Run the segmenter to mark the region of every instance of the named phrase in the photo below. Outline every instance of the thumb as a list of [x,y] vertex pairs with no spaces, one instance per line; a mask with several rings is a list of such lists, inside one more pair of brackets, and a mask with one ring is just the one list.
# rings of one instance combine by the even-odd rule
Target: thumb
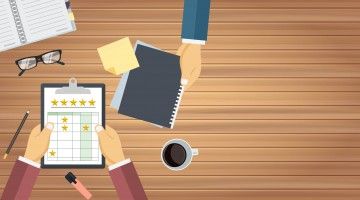
[[201,66],[196,68],[195,68],[191,75],[191,77],[188,84],[186,85],[186,89],[190,88],[199,77],[201,73]]
[[54,124],[50,122],[48,122],[45,126],[44,128],[39,135],[40,136],[49,136],[49,138],[54,128]]
[[95,130],[99,138],[99,140],[100,142],[106,140],[104,139],[108,138],[108,136],[105,129],[102,127],[104,126],[98,125],[95,127]]
[[181,84],[182,86],[186,86],[189,82],[191,76],[192,70],[192,68],[188,66],[185,65],[183,61],[183,58],[180,59],[181,76]]

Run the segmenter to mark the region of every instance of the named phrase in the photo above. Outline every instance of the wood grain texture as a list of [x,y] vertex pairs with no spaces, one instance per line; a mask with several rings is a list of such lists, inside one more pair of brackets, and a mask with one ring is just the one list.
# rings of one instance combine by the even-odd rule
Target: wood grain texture
[[[277,0],[259,0],[255,1],[251,0],[239,0],[235,1],[223,0],[216,0],[211,2],[213,8],[301,8],[299,9],[306,8],[359,8],[358,2],[355,0],[344,0],[340,2],[336,0],[314,0],[310,2],[306,1],[299,1]],[[183,0],[174,0],[170,2],[166,0],[156,0],[149,2],[141,0],[124,1],[112,0],[108,0],[101,2],[101,3],[95,0],[89,0],[85,2],[83,1],[75,1],[71,3],[75,6],[73,7],[84,8],[145,8],[175,8],[182,9],[183,5]]]
[[[360,50],[204,50],[202,54],[202,60],[204,64],[217,64],[221,63],[226,64],[235,64],[239,63],[252,64],[283,64],[287,63],[296,64],[302,64],[306,63],[321,64],[331,63],[340,64],[355,64],[360,63]],[[96,66],[99,67],[101,63],[100,59],[96,50],[68,50],[63,53],[63,60],[70,65],[73,63],[78,64],[100,64]],[[16,50],[4,52],[0,55],[0,64],[7,65],[11,65],[15,67],[13,61],[30,55],[38,55],[39,53],[45,51],[33,50]],[[176,49],[173,49],[168,52],[176,53]],[[89,66],[88,70],[93,70]]]
[[[323,119],[323,120],[346,119],[360,119],[360,106],[285,106],[281,105],[277,106],[245,106],[226,105],[222,106],[182,106],[181,110],[178,114],[177,119],[184,120],[225,120],[227,119],[232,120],[258,120],[260,119],[265,120],[270,119],[274,120],[279,119],[292,119],[303,120],[307,119],[318,120]],[[0,120],[21,120],[24,112],[24,106],[0,106],[1,111],[0,114]],[[106,107],[108,120],[125,119],[132,119],[122,115],[118,115],[117,111],[109,106]],[[31,110],[30,120],[40,120],[40,106],[26,106],[27,109]]]
[[[82,82],[106,83],[107,124],[118,130],[126,156],[131,158],[134,162],[149,199],[228,200],[310,200],[359,200],[360,193],[360,2],[356,0],[314,0],[310,1],[272,0],[212,0],[208,42],[202,49],[202,71],[200,79],[185,93],[174,130],[160,129],[150,124],[117,114],[109,105],[119,79],[103,70],[96,48],[126,36],[130,36],[131,41],[142,40],[173,53],[180,45],[183,0],[134,0],[130,1],[108,0],[78,0],[72,2],[78,30],[72,33],[0,53],[0,153],[4,152],[25,111],[30,110],[31,114],[8,159],[0,162],[0,195],[5,185],[13,164],[19,155],[23,156],[30,130],[40,122],[40,83],[66,82],[69,77],[75,76]],[[43,169],[37,181],[31,199],[82,199],[80,195],[65,182],[63,176],[69,169]],[[162,145],[171,138],[183,138],[200,150],[200,155],[195,157],[190,167],[183,171],[175,173],[164,167],[159,156]],[[116,195],[107,170],[71,169],[94,194],[94,199],[116,199]],[[65,67],[41,65],[18,79],[14,60],[31,55],[37,55],[55,48],[63,48]]]
[[[307,23],[288,23],[280,22],[282,23],[254,22],[253,23],[247,22],[217,23],[211,23],[211,28],[209,31],[209,37],[220,36],[228,36],[222,38],[225,39],[229,36],[307,36],[317,36],[321,35],[332,36],[343,36],[352,35],[357,36],[360,28],[358,23],[354,22],[334,23],[313,23],[315,22]],[[98,23],[94,22],[90,23],[84,22],[77,23],[78,31],[69,34],[69,36],[97,36],[101,35],[106,36],[117,36],[121,35],[134,36],[180,36],[179,28],[182,26],[180,22],[169,23],[167,22],[151,22],[145,23],[139,22],[135,23],[117,22],[108,22]],[[161,42],[157,40],[156,42]]]
[[[289,91],[310,92],[316,91],[323,92],[360,92],[360,78],[200,78],[195,85],[188,90],[190,92],[264,92],[262,91],[271,92],[285,92]],[[14,81],[10,78],[0,78],[0,92],[9,92],[13,91],[26,92],[39,92],[39,85],[44,82],[49,83],[62,83],[65,78],[46,78],[42,79],[34,78],[24,78],[20,81]],[[113,77],[111,78],[79,78],[78,82],[89,82],[100,83],[102,82],[106,84],[106,91],[114,93],[118,85],[119,77]],[[12,81],[12,88],[7,87],[6,83]],[[213,87],[214,84],[218,87]]]
[[[211,174],[213,176],[315,176],[345,176],[360,175],[359,172],[360,162],[280,162],[204,162],[194,161],[191,168],[183,171],[180,171],[175,175],[166,168],[163,168],[163,164],[160,162],[146,162],[136,161],[135,163],[138,174],[142,176],[207,176]],[[73,173],[79,176],[87,176],[91,175],[102,176],[107,176],[108,174],[107,170],[76,169],[72,169]],[[61,174],[66,174],[68,169],[42,169],[39,176],[55,176]],[[0,176],[5,176],[9,174],[14,162],[4,162],[0,167]]]
[[[212,191],[206,190],[148,190],[146,192],[149,198],[152,199],[166,200],[170,195],[173,200],[181,200],[185,198],[189,200],[207,199],[208,200],[221,200],[225,199],[230,200],[237,200],[240,198],[244,200],[268,200],[270,197],[278,200],[289,200],[287,199],[299,200],[316,198],[318,200],[342,200],[345,198],[348,200],[357,200],[360,194],[358,191],[354,190],[214,190]],[[43,197],[48,193],[51,193],[57,196],[53,199],[63,199],[63,197],[67,197],[70,199],[80,198],[78,194],[74,191],[70,190],[57,191],[51,190],[35,190],[32,195],[38,199],[47,199]],[[116,199],[116,193],[112,190],[94,190],[94,198],[100,197],[103,199]],[[61,194],[65,193],[65,195]]]

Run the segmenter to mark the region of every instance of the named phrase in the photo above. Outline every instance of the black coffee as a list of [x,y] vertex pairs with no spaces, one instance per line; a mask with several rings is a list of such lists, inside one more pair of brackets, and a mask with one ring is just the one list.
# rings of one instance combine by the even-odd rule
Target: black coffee
[[186,151],[184,147],[178,144],[174,143],[169,145],[164,148],[163,155],[162,155],[164,160],[166,164],[172,167],[178,167],[182,165],[185,161],[187,156],[186,155]]

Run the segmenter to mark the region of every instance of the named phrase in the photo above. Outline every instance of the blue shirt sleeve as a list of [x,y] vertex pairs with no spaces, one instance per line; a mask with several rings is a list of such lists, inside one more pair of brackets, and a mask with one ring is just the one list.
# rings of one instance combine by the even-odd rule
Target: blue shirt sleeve
[[209,17],[210,9],[210,0],[184,0],[184,10],[183,14],[182,33],[182,39],[200,40],[205,41],[207,40],[208,30]]

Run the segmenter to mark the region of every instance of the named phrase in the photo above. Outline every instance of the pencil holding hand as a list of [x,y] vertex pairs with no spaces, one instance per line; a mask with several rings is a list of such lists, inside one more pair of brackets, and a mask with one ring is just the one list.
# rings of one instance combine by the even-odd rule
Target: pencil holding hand
[[27,111],[24,116],[18,128],[9,145],[7,149],[5,154],[4,155],[3,159],[6,159],[8,155],[9,154],[11,149],[15,142],[24,124],[29,115],[30,111]]

